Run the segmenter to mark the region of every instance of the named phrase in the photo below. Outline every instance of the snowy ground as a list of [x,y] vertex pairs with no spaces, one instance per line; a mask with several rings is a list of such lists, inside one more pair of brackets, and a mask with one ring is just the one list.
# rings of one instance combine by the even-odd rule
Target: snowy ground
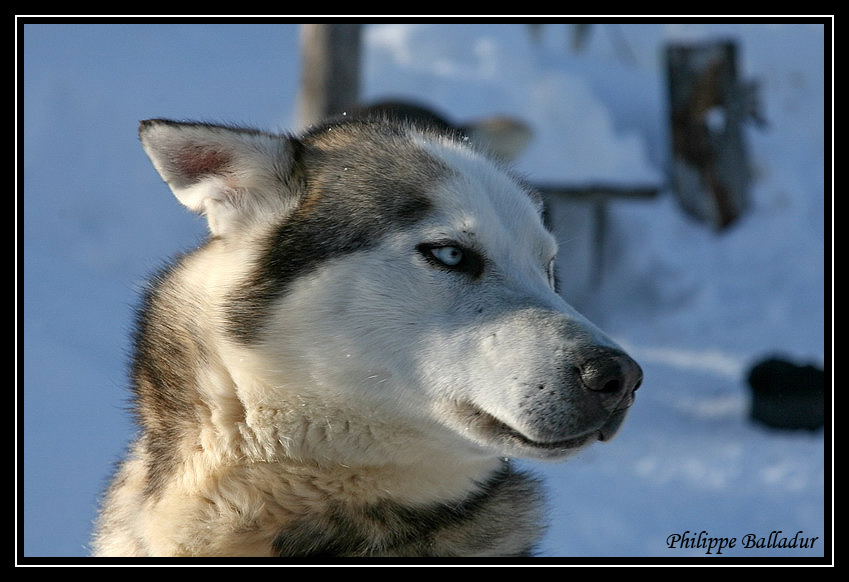
[[[653,201],[621,202],[610,208],[613,229],[608,262],[597,297],[582,307],[642,363],[646,380],[620,437],[564,464],[530,464],[548,482],[553,518],[542,549],[546,557],[717,557],[702,549],[668,548],[667,537],[676,534],[737,538],[737,545],[721,555],[775,559],[830,556],[831,521],[825,491],[831,485],[830,435],[771,431],[748,422],[745,371],[756,359],[777,352],[802,362],[826,364],[825,265],[825,211],[832,206],[825,173],[824,88],[824,28],[822,24],[650,24],[596,25],[583,52],[571,52],[566,25],[546,25],[536,44],[522,25],[371,25],[365,35],[364,96],[416,96],[461,120],[493,113],[513,113],[532,125],[537,137],[517,167],[531,177],[577,182],[602,179],[662,183],[667,155],[662,47],[669,40],[733,37],[740,43],[742,77],[760,81],[767,128],[746,133],[756,177],[751,212],[731,230],[720,235],[684,217],[667,191]],[[292,127],[298,74],[296,25],[93,25],[32,23],[23,29],[23,114],[18,232],[21,236],[22,301],[18,407],[22,424],[18,488],[19,551],[26,557],[84,557],[98,495],[133,431],[125,410],[125,360],[135,295],[145,277],[166,257],[199,241],[204,225],[173,203],[134,138],[138,119],[168,117],[242,122],[272,129]],[[744,548],[744,535],[766,538],[775,530],[782,536],[818,537],[812,549]]]

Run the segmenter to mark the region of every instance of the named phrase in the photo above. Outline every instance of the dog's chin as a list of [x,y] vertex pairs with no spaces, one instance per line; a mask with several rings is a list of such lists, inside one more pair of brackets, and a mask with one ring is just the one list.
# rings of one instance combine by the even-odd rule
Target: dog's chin
[[614,412],[604,425],[600,428],[562,439],[541,441],[530,437],[470,403],[463,402],[454,404],[453,417],[459,423],[465,436],[488,448],[494,449],[506,456],[552,460],[563,459],[573,455],[587,446],[597,441],[609,441],[618,431],[627,413],[627,408]]

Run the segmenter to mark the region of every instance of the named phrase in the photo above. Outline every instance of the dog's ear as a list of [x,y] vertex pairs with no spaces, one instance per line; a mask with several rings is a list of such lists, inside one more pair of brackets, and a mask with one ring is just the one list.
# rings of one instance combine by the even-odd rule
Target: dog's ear
[[225,235],[246,224],[287,211],[295,204],[295,193],[291,191],[288,178],[292,170],[293,142],[289,138],[249,129],[199,123],[155,119],[140,122],[139,134],[143,147],[161,176],[168,184],[179,201],[191,210],[206,216],[211,234],[218,236]]

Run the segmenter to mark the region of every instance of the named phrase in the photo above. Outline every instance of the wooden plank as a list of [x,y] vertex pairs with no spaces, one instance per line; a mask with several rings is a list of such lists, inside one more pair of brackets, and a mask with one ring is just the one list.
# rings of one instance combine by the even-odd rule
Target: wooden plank
[[648,199],[656,196],[660,190],[657,186],[645,185],[609,185],[601,184],[577,185],[542,183],[532,183],[531,186],[539,192],[543,197],[562,198],[591,201],[605,201],[619,199]]

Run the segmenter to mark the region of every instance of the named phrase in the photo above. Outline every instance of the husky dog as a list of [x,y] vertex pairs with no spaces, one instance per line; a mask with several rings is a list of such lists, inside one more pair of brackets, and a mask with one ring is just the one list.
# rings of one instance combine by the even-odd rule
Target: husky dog
[[296,137],[234,127],[156,120],[141,122],[140,139],[156,169],[182,204],[206,217],[211,236],[200,248],[178,259],[153,280],[139,312],[132,369],[134,408],[141,431],[107,491],[93,541],[93,554],[104,556],[530,556],[542,533],[543,503],[539,482],[513,467],[507,458],[562,459],[596,441],[610,439],[619,429],[643,375],[638,365],[555,292],[555,240],[542,224],[540,200],[513,175],[454,136],[392,121],[334,120]]

